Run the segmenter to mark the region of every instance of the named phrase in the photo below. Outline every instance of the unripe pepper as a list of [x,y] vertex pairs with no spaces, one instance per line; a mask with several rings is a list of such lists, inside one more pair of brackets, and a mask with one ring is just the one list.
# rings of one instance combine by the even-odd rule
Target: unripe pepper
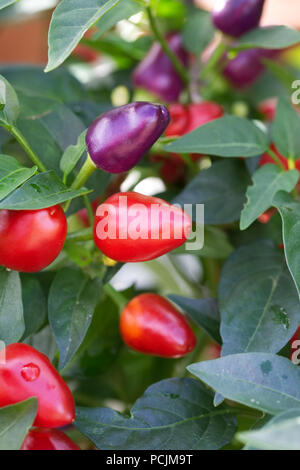
[[239,37],[252,29],[258,27],[264,6],[264,0],[216,0],[214,3],[214,8],[212,14],[213,22],[217,28],[226,34],[235,37]]
[[72,423],[75,419],[75,407],[73,397],[67,385],[46,356],[27,344],[19,343],[14,343],[5,347],[4,353],[5,359],[3,363],[0,363],[0,407],[6,406],[17,403],[32,397],[36,397],[38,401],[38,410],[34,425],[48,428],[59,427]]
[[[176,101],[179,97],[184,85],[181,78],[168,57],[162,49],[159,43],[155,43],[150,50],[147,56],[138,65],[133,74],[133,83],[135,87],[143,88],[155,95],[163,101],[168,102]],[[169,47],[173,52],[184,65],[187,65],[188,59],[188,53],[183,49],[181,35],[177,33],[172,33],[166,37]]]
[[110,197],[97,208],[94,226],[94,241],[103,254],[114,260],[121,262],[138,262],[147,261],[163,255],[182,245],[188,237],[192,228],[192,222],[190,216],[178,207],[174,206],[159,198],[147,196],[135,192],[117,193]]
[[124,341],[129,347],[142,353],[170,358],[179,358],[191,352],[196,347],[196,338],[185,317],[166,299],[156,294],[146,293],[138,296],[130,301],[121,313],[120,326],[121,335]]
[[163,106],[145,102],[135,102],[114,109],[103,114],[92,123],[88,130],[86,137],[86,143],[90,157],[96,166],[110,173],[121,173],[129,170],[134,167],[145,154],[149,151],[152,146],[165,130],[168,124],[170,119],[168,110]]
[[22,211],[0,210],[0,265],[13,270],[25,272],[36,272],[43,269],[52,263],[59,254],[63,247],[67,232],[67,223],[65,215],[61,207],[59,205],[39,210],[26,210]]
[[277,53],[278,51],[261,49],[253,49],[240,52],[235,58],[227,63],[223,70],[224,75],[235,88],[244,88],[251,85],[262,75],[265,70],[265,67],[262,61],[264,59],[272,59]]
[[53,429],[35,428],[29,431],[21,447],[21,450],[57,450],[61,451],[70,450],[81,450],[68,436],[58,429]]

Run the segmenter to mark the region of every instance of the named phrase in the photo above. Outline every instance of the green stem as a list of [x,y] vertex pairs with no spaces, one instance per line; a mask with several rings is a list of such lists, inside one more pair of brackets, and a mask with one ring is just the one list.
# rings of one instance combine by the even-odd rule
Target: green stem
[[94,215],[91,203],[87,195],[84,195],[83,198],[85,206],[87,211],[88,219],[91,227],[94,223]]
[[31,160],[38,168],[41,172],[47,171],[47,170],[44,164],[42,163],[37,155],[30,146],[28,142],[20,131],[14,126],[6,126],[5,128],[7,129],[10,134],[14,136],[17,141],[21,146],[27,154]]
[[[76,177],[71,186],[72,189],[79,189],[83,186],[86,181],[97,168],[91,159],[89,155],[87,153],[87,157],[85,162]],[[67,201],[64,207],[64,211],[67,212],[71,202],[71,198],[69,201]]]
[[202,69],[200,73],[200,79],[202,80],[206,78],[209,74],[216,66],[219,62],[222,57],[225,53],[228,47],[226,43],[222,41],[221,41],[216,48],[207,62]]
[[267,152],[271,157],[276,164],[278,166],[282,169],[281,170],[285,171],[285,168],[281,160],[280,159],[272,149],[268,149]]
[[217,294],[218,283],[217,279],[218,273],[218,265],[216,261],[216,260],[208,258],[202,258],[201,260],[204,268],[205,276],[208,286],[210,289],[213,296],[216,296]]
[[154,35],[165,53],[169,58],[178,74],[186,85],[190,82],[189,81],[188,75],[182,63],[170,48],[167,42],[164,37],[159,30],[154,16],[152,10],[150,6],[146,6],[146,11],[148,15],[150,25]]
[[115,290],[113,286],[112,285],[107,283],[108,284],[105,284],[103,288],[105,292],[111,299],[115,303],[117,307],[119,307],[120,313],[128,302],[128,301],[123,295],[123,294]]
[[71,240],[75,242],[88,241],[93,240],[93,231],[91,227],[78,231],[69,233],[67,236],[67,240]]

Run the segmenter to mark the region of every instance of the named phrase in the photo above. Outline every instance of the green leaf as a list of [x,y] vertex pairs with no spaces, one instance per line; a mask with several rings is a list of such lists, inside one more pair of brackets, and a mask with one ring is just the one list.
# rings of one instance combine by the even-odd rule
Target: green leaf
[[48,300],[49,320],[56,339],[60,355],[59,364],[60,370],[66,366],[80,346],[91,323],[94,311],[101,294],[101,283],[99,279],[91,280],[82,271],[71,268],[67,268],[58,272],[51,286]]
[[275,119],[272,129],[272,137],[275,145],[279,151],[284,157],[296,160],[300,157],[300,134],[299,130],[300,124],[300,117],[289,101],[282,98],[278,102]]
[[243,442],[249,446],[255,447],[255,450],[300,450],[299,432],[300,432],[300,409],[292,409],[281,413],[271,419],[266,425],[259,429],[246,432],[238,433],[236,437],[242,442]]
[[27,400],[13,405],[0,408],[0,450],[19,450],[26,436],[34,421],[37,411],[38,404],[36,398],[31,398]]
[[87,129],[79,135],[76,145],[71,145],[67,147],[61,159],[60,164],[60,168],[64,175],[64,184],[66,181],[67,177],[73,170],[80,159],[82,155],[86,149],[85,136],[86,138]]
[[221,335],[223,339],[222,355],[243,352],[269,352],[276,353],[287,343],[300,323],[299,297],[286,266],[281,251],[274,247],[272,243],[267,241],[259,241],[239,248],[231,255],[223,267],[218,291],[221,316]]
[[220,330],[220,315],[216,299],[197,299],[187,298],[177,295],[168,295],[169,299],[180,307],[183,311],[217,343],[221,345],[222,341],[219,330]]
[[268,26],[264,27],[260,27],[252,30],[241,37],[231,48],[233,50],[238,50],[258,48],[271,49],[283,49],[299,43],[300,41],[300,32],[296,30],[290,28],[286,26]]
[[[191,204],[200,203],[205,205],[204,216],[206,224],[218,224],[227,223],[239,220],[240,216],[245,200],[246,189],[250,183],[250,177],[248,172],[245,167],[244,162],[232,159],[230,160],[218,161],[206,170],[200,172],[173,201],[180,204]],[[193,211],[193,217],[195,217],[195,211]]]
[[19,273],[15,271],[8,271],[4,269],[0,269],[0,340],[4,341],[7,344],[17,342],[23,335],[25,328],[23,313],[22,295],[20,278],[19,277]]
[[213,38],[215,31],[211,19],[211,14],[203,10],[196,10],[189,16],[185,24],[183,32],[183,43],[186,49],[191,52],[198,55],[203,51],[206,46],[210,43]]
[[111,9],[106,12],[101,19],[101,20],[97,25],[97,31],[94,37],[96,39],[103,35],[107,31],[117,24],[120,20],[127,19],[137,13],[142,9],[141,5],[137,2],[133,0],[122,0],[118,3]]
[[0,74],[0,103],[1,107],[0,114],[0,125],[5,124],[14,124],[18,117],[19,113],[19,103],[17,95],[14,89],[6,79]]
[[300,369],[286,358],[267,353],[245,353],[226,356],[216,360],[204,361],[190,365],[187,369],[195,376],[221,394],[226,398],[243,404],[251,408],[257,409],[269,414],[274,415],[292,408],[300,409]]
[[291,196],[283,192],[279,192],[273,201],[273,203],[278,209],[282,219],[282,227],[284,246],[286,261],[290,272],[298,291],[300,297],[300,253],[299,249],[300,229],[300,203],[295,201]]
[[56,68],[63,63],[73,50],[88,29],[99,21],[102,16],[112,8],[119,3],[120,0],[62,0],[56,8],[53,14],[50,25],[48,43],[49,41],[49,59],[45,71],[48,72]]
[[21,275],[22,287],[22,295],[24,314],[25,327],[25,331],[23,335],[23,339],[29,336],[38,332],[46,321],[47,317],[47,307],[45,295],[39,282],[36,278],[30,275],[24,274]]
[[289,192],[295,187],[299,178],[299,173],[297,170],[283,171],[274,164],[267,164],[260,168],[252,175],[253,185],[249,186],[246,194],[247,198],[247,202],[241,214],[240,229],[244,230],[250,226],[259,216],[272,206],[272,202],[275,195],[278,191],[283,190]]
[[235,427],[235,418],[229,415],[227,406],[221,406],[216,414],[213,404],[213,394],[203,386],[200,382],[193,379],[179,379],[175,378],[162,381],[150,386],[145,393],[135,404],[131,410],[130,418],[124,417],[112,409],[106,408],[77,408],[76,427],[102,450],[191,450],[199,450],[218,449],[231,440]]
[[82,188],[79,190],[74,190],[64,185],[55,173],[55,172],[51,170],[37,175],[31,178],[7,197],[0,203],[0,209],[21,210],[35,210],[40,209],[54,205],[59,204],[68,200],[88,193],[87,188]]
[[0,201],[4,198],[36,173],[38,167],[27,168],[23,167],[12,157],[5,155],[0,155]]
[[183,253],[190,253],[196,255],[198,255],[202,258],[224,259],[228,257],[232,252],[233,248],[230,242],[227,234],[222,230],[217,227],[206,225],[204,228],[204,243],[203,247],[199,250],[195,250],[188,247],[189,242],[176,249],[172,253],[176,254]]
[[253,157],[263,153],[268,149],[269,143],[267,135],[262,131],[252,122],[246,119],[228,115],[210,122],[202,126],[165,146],[165,150],[169,152],[184,153],[195,153],[225,157]]
[[2,9],[13,4],[18,2],[20,0],[0,0],[0,9]]

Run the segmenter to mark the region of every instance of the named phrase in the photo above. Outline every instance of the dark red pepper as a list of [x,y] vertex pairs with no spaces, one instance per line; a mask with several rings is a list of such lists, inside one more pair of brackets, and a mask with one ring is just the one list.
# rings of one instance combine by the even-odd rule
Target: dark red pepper
[[67,223],[65,215],[61,207],[59,205],[39,210],[26,210],[22,211],[0,210],[0,265],[13,270],[25,272],[36,272],[42,270],[53,262],[59,254],[63,247],[67,232]]
[[192,227],[192,222],[190,216],[178,207],[174,206],[159,198],[147,196],[134,192],[118,193],[110,197],[102,204],[97,209],[94,225],[94,241],[103,254],[112,259],[121,262],[138,262],[151,260],[169,252],[182,245],[190,234]]
[[81,450],[68,436],[58,429],[53,429],[35,428],[30,430],[25,439],[22,445],[21,450],[58,450],[62,451],[69,450]]
[[124,341],[129,347],[142,353],[147,354],[170,358],[179,358],[191,352],[196,347],[196,339],[194,334],[185,317],[166,299],[156,294],[146,293],[138,296],[131,300],[124,309],[121,314],[120,325],[121,334]]
[[59,427],[72,423],[75,419],[75,408],[73,396],[67,385],[46,356],[27,344],[19,343],[14,343],[7,346],[4,351],[5,355],[5,359],[4,363],[0,363],[0,407],[17,403],[32,397],[36,397],[38,401],[38,410],[34,425],[48,428]]

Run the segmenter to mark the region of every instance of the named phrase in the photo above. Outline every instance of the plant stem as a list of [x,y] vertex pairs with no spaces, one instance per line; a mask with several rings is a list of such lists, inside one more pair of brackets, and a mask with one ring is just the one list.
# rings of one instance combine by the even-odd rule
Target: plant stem
[[69,233],[67,236],[67,240],[71,240],[75,242],[86,241],[94,240],[93,239],[93,231],[91,227],[89,228],[88,228],[74,232]]
[[204,268],[205,276],[208,285],[210,289],[213,296],[217,296],[218,280],[217,281],[218,271],[218,266],[216,260],[208,258],[202,258],[201,260]]
[[268,149],[267,152],[271,157],[276,164],[278,166],[282,169],[281,170],[285,171],[285,168],[281,160],[280,159],[272,149]]
[[84,195],[83,198],[84,202],[87,212],[89,222],[92,227],[94,223],[94,215],[91,203],[87,195]]
[[158,28],[157,23],[150,6],[146,6],[146,11],[148,15],[150,25],[154,35],[161,46],[163,50],[170,60],[178,74],[186,85],[190,82],[189,81],[188,75],[182,63],[170,48],[167,42],[164,37],[161,33]]
[[200,79],[202,80],[206,78],[209,74],[211,70],[213,70],[227,50],[227,45],[225,42],[221,41],[218,45],[214,51],[206,64],[205,64],[200,73]]
[[17,141],[21,146],[27,154],[31,160],[38,168],[41,172],[47,171],[47,170],[44,164],[42,163],[37,155],[30,146],[28,142],[20,131],[14,126],[5,126],[9,133],[14,136]]
[[95,164],[93,162],[88,154],[85,162],[76,177],[71,186],[72,189],[78,189],[82,187],[86,181],[90,176],[97,168]]
[[115,290],[113,286],[111,284],[107,283],[108,284],[105,284],[103,288],[105,292],[113,301],[119,308],[120,312],[122,311],[125,306],[128,302],[128,301],[123,295],[123,294]]

